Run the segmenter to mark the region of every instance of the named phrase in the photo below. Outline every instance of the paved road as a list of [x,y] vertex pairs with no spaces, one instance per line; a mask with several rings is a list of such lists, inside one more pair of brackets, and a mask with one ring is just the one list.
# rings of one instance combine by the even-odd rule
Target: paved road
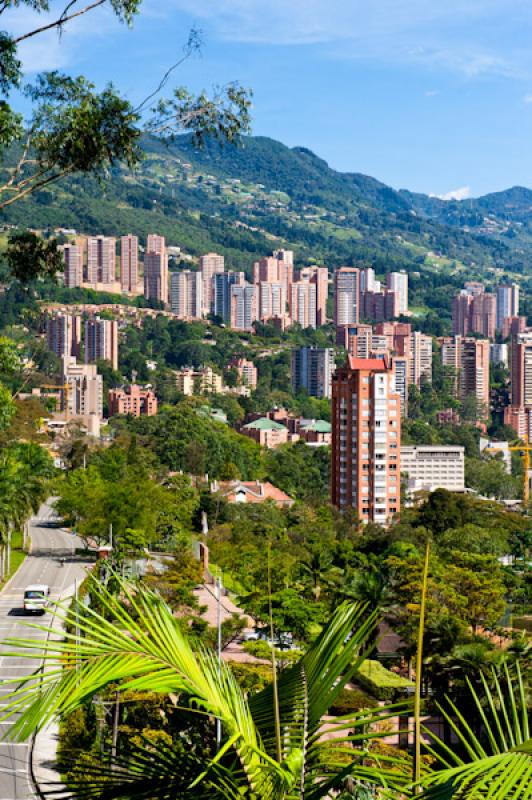
[[[30,521],[31,552],[17,572],[0,592],[0,680],[30,674],[36,666],[21,658],[8,657],[1,654],[7,650],[1,643],[6,637],[44,638],[46,634],[23,627],[29,618],[25,616],[21,606],[24,588],[29,584],[44,583],[50,586],[52,599],[57,599],[71,592],[75,581],[82,579],[85,573],[85,566],[73,557],[75,546],[81,546],[81,542],[69,532],[56,527],[56,518],[52,507],[47,502],[41,507],[37,516]],[[29,777],[29,745],[24,743],[9,743],[0,741],[0,800],[25,800],[35,797]],[[2,705],[2,695],[9,693],[9,688],[0,686],[0,710]],[[4,737],[9,721],[0,725],[0,737]],[[50,620],[50,615],[34,618],[40,622]],[[66,560],[63,567],[58,560],[62,555]]]

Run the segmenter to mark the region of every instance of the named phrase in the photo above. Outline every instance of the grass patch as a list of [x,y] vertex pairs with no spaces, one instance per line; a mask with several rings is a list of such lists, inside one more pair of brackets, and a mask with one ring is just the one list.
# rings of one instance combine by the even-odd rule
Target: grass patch
[[16,530],[11,537],[11,553],[9,574],[6,575],[3,584],[13,576],[25,559],[27,554],[22,550],[23,539],[22,532]]

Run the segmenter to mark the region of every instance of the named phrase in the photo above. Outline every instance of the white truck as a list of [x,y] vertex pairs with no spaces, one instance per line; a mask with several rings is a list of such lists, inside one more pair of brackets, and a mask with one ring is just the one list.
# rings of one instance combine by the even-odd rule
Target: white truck
[[23,605],[26,612],[44,614],[48,603],[50,592],[49,586],[44,584],[36,584],[27,586],[24,591]]

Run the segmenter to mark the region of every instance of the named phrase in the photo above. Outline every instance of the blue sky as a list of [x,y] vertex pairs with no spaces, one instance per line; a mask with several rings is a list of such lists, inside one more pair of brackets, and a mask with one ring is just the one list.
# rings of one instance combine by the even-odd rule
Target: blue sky
[[[274,137],[289,145],[308,146],[338,170],[364,172],[396,187],[442,195],[475,196],[518,184],[532,187],[532,0],[145,0],[132,31],[117,23],[109,11],[99,11],[66,29],[60,40],[55,33],[30,40],[22,53],[28,75],[39,69],[57,68],[85,74],[101,86],[111,79],[132,101],[139,101],[156,85],[161,74],[179,56],[191,25],[203,30],[203,55],[187,62],[174,76],[174,83],[198,89],[237,80],[254,90],[253,133]],[[20,8],[4,16],[4,27],[20,33],[34,22],[33,12]]]

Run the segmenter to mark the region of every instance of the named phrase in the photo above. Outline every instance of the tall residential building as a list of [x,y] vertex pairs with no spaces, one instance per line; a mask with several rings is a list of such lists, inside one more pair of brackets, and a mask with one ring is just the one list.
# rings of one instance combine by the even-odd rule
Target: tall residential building
[[293,255],[292,251],[279,250],[274,252],[273,256],[263,258],[253,264],[253,282],[256,286],[262,283],[280,283],[284,286],[285,298],[287,302],[290,295],[290,287],[293,281]]
[[387,288],[398,295],[398,313],[403,314],[408,312],[408,275],[405,271],[388,273],[386,277]]
[[293,251],[289,250],[281,249],[273,251],[273,257],[282,262],[287,267],[293,267],[294,263],[294,255]]
[[453,298],[452,307],[452,327],[453,335],[466,336],[471,333],[476,333],[489,338],[494,338],[496,326],[496,295],[484,293],[484,287],[480,284],[470,282],[466,284],[466,288]]
[[474,296],[471,305],[471,332],[476,333],[488,338],[494,338],[496,327],[496,298],[495,294],[481,293]]
[[440,339],[442,365],[455,369],[457,376],[457,393],[461,400],[472,394],[487,410],[489,407],[489,341],[470,337],[453,336]]
[[230,323],[231,317],[231,287],[237,285],[245,285],[245,272],[239,272],[227,271],[229,272],[216,273],[213,277],[213,313],[222,319],[226,324]]
[[151,252],[159,254],[162,254],[166,252],[166,244],[165,237],[157,234],[148,234],[147,238],[146,247],[146,252]]
[[503,321],[501,333],[503,339],[516,336],[527,331],[527,321],[525,316],[518,316],[516,317],[506,317]]
[[376,324],[375,329],[375,334],[386,338],[387,348],[398,355],[404,355],[409,353],[412,331],[412,327],[410,323],[399,322],[395,321],[384,321]]
[[361,312],[364,317],[380,322],[381,321],[392,320],[399,315],[399,297],[398,293],[387,289],[380,291],[366,292],[361,295]]
[[155,300],[167,305],[169,300],[168,283],[168,258],[166,250],[165,238],[151,233],[147,238],[147,244],[144,259],[144,294],[145,298]]
[[80,349],[81,329],[81,317],[65,314],[61,312],[57,312],[52,315],[47,316],[45,324],[46,336],[48,349],[52,351],[59,359],[65,356],[79,356]]
[[354,325],[347,325],[336,328],[336,344],[346,349],[348,354],[360,358],[369,358],[372,352],[373,328],[370,324],[358,324]]
[[[410,368],[411,358],[407,355],[395,355],[392,359],[394,378],[395,391],[400,396],[401,416],[408,417],[408,407],[410,378],[411,366]],[[373,352],[373,357],[377,354]]]
[[359,269],[350,267],[341,267],[336,270],[334,274],[334,323],[337,328],[342,326],[358,324],[360,315],[359,302]]
[[519,286],[516,284],[497,286],[496,293],[496,304],[497,310],[496,315],[496,326],[498,330],[502,330],[504,319],[512,317],[518,317],[519,313]]
[[118,322],[114,320],[101,319],[100,317],[91,317],[85,320],[84,331],[84,344],[85,364],[93,363],[99,360],[105,360],[109,362],[116,371],[118,368]]
[[200,272],[193,272],[189,270],[170,273],[170,308],[172,312],[182,319],[200,319],[203,315],[204,304],[203,303],[203,291],[204,285],[203,278]]
[[263,323],[276,318],[280,319],[285,317],[286,311],[286,288],[284,283],[277,281],[273,282],[261,282],[258,286],[258,317]]
[[88,237],[87,242],[87,281],[92,284],[101,283],[107,284],[114,283],[116,279],[116,239],[113,237],[106,237],[101,235],[94,237]]
[[452,305],[452,332],[454,336],[467,336],[471,331],[470,317],[471,313],[470,308],[472,301],[472,296],[464,290],[453,298]]
[[157,414],[158,406],[157,398],[151,389],[144,389],[135,384],[123,388],[110,390],[108,395],[109,399],[109,416],[120,415],[131,415],[135,417],[144,416],[153,416]]
[[359,288],[360,294],[367,292],[380,291],[380,284],[376,281],[374,268],[360,268],[359,283]]
[[492,343],[490,346],[490,362],[495,365],[502,365],[507,368],[509,365],[509,349],[508,344]]
[[332,503],[341,508],[353,507],[361,521],[389,524],[393,516],[400,511],[400,466],[401,420],[400,397],[396,392],[392,365],[388,357],[363,359],[348,357],[347,366],[337,369],[333,377],[332,400],[332,478],[331,483]]
[[258,291],[256,286],[249,284],[235,285],[231,287],[231,327],[237,330],[243,330],[252,331],[254,322],[258,319]]
[[64,267],[64,285],[69,288],[81,287],[83,280],[83,250],[82,241],[64,244],[62,249],[65,266]]
[[532,333],[522,333],[513,338],[511,346],[511,374],[510,378],[511,388],[511,396],[512,406],[521,407],[523,406],[532,407]]
[[136,292],[138,284],[139,273],[138,266],[138,237],[130,234],[121,237],[120,270],[120,281],[122,291],[127,293]]
[[103,414],[103,381],[102,376],[98,374],[96,365],[78,364],[74,356],[64,356],[62,360],[63,370],[63,383],[68,386],[67,399],[67,417],[83,417],[88,421],[93,416],[100,420]]
[[334,352],[333,348],[302,347],[297,349],[293,349],[291,355],[291,376],[292,386],[295,393],[303,389],[311,396],[322,399],[331,397],[332,387],[332,376],[335,367]]
[[224,256],[214,253],[209,253],[200,257],[199,265],[203,283],[203,311],[206,316],[213,311],[214,299],[214,294],[213,279],[216,274],[223,273],[225,269],[225,265]]
[[293,258],[278,257],[282,254],[288,254],[292,251],[275,251],[273,255],[269,257],[264,257],[253,264],[253,277],[254,283],[278,281],[284,282],[287,286],[293,281]]
[[300,268],[298,275],[298,281],[307,281],[316,287],[316,322],[314,327],[318,327],[327,323],[327,311],[328,291],[329,275],[327,267],[312,266]]
[[290,289],[289,313],[292,323],[297,323],[303,328],[316,328],[317,324],[317,288],[316,284],[305,280],[301,280],[292,283]]
[[432,341],[432,337],[415,330],[410,337],[410,364],[409,383],[420,387],[422,382],[428,383],[432,382],[432,360],[433,356]]

